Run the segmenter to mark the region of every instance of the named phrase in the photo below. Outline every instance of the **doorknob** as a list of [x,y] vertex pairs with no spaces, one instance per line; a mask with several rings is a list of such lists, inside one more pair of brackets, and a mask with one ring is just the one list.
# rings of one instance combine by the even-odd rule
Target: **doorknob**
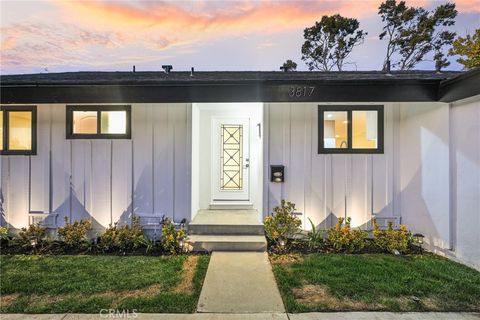
[[248,162],[246,165],[245,163],[245,168],[248,168],[249,166]]

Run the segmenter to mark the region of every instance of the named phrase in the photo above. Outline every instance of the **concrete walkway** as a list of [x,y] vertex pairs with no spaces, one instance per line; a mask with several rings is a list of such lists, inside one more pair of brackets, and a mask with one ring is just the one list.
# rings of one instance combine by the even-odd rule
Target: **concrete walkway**
[[[257,320],[480,320],[480,313],[439,313],[432,312],[424,313],[402,313],[380,312],[339,312],[337,313],[307,313],[297,314],[275,313],[234,314],[207,313],[185,314],[139,314],[121,317],[117,316],[118,319],[158,320]],[[55,314],[51,315],[47,314],[40,315],[24,314],[0,314],[2,320],[84,320],[107,319],[114,319],[114,317],[109,317],[108,314]]]
[[284,313],[285,309],[273,275],[267,253],[263,252],[219,252],[217,251],[212,253],[203,287],[200,296],[197,308],[197,312],[204,313]]

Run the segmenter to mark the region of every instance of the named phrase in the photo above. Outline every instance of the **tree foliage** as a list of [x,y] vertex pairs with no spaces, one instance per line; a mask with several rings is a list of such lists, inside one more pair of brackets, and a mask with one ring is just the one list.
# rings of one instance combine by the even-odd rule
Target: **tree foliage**
[[378,13],[385,24],[382,33],[378,36],[381,40],[385,39],[388,41],[386,54],[384,62],[384,70],[389,60],[393,66],[402,70],[408,70],[413,68],[416,64],[425,59],[426,55],[433,51],[433,58],[435,62],[437,71],[449,65],[442,48],[453,43],[455,32],[448,31],[446,27],[454,26],[457,13],[455,8],[455,4],[449,3],[439,6],[431,12],[421,7],[417,8],[406,6],[405,1],[396,2],[396,0],[387,0],[380,5]]
[[345,60],[352,51],[354,47],[362,43],[367,33],[359,29],[359,23],[356,19],[343,17],[338,14],[330,16],[324,16],[311,27],[304,29],[304,37],[305,41],[302,47],[302,60],[306,62],[309,70],[315,70],[330,71],[336,67],[340,72],[345,64]]
[[465,69],[472,69],[476,67],[480,67],[480,29],[476,29],[474,35],[466,35],[466,37],[458,37],[453,43],[453,45],[449,52],[449,55],[458,55],[463,57],[458,58],[456,61],[463,65]]
[[287,60],[286,60],[280,68],[282,70],[286,72],[287,71],[296,71],[297,65],[297,63],[289,59]]

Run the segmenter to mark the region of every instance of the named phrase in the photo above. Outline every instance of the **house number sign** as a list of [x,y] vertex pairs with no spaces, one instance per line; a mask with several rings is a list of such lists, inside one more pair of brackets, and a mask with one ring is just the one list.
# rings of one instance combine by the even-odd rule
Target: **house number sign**
[[311,97],[313,94],[315,90],[315,87],[311,86],[291,86],[289,90],[289,97],[294,98]]

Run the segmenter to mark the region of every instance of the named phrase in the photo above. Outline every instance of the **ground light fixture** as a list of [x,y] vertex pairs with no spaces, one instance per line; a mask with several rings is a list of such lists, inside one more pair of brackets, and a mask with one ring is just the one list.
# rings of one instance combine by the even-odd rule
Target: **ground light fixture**
[[414,243],[418,245],[421,248],[424,241],[424,235],[419,233],[417,233],[412,236]]

